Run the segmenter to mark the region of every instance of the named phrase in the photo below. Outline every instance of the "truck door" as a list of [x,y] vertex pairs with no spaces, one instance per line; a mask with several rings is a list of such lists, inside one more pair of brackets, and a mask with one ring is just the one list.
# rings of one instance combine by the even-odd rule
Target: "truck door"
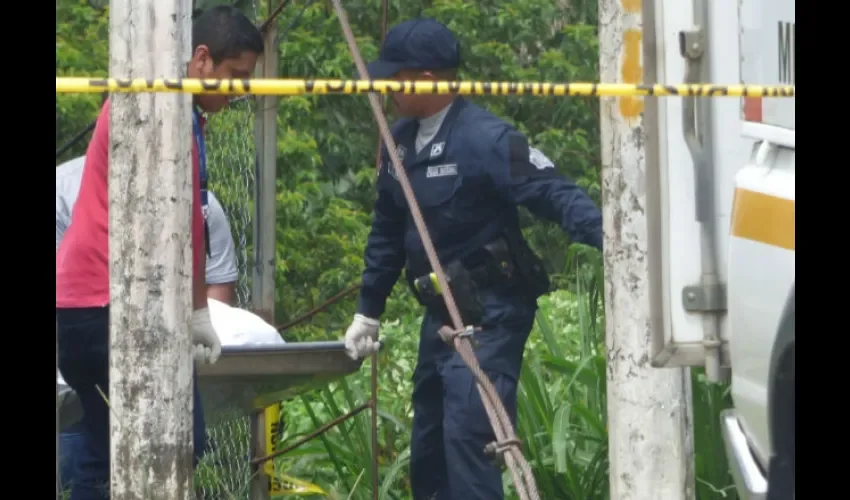
[[[731,329],[730,362],[733,366],[732,391],[738,422],[746,435],[751,451],[762,465],[767,465],[773,452],[772,431],[785,435],[790,429],[771,429],[767,421],[783,421],[776,415],[787,414],[789,408],[776,398],[771,402],[769,394],[794,392],[772,372],[771,359],[785,358],[783,350],[790,345],[787,338],[779,334],[783,315],[795,282],[795,98],[753,98],[742,98],[741,114],[742,118],[741,133],[756,143],[744,166],[738,171],[735,180],[735,198],[728,253],[728,316]],[[741,4],[741,71],[744,82],[757,82],[768,85],[795,85],[795,5],[793,0],[743,0]]]
[[[653,367],[705,365],[709,379],[722,380],[722,366],[728,366],[727,267],[729,228],[736,174],[749,158],[754,141],[741,135],[740,99],[725,97],[647,99],[645,121],[647,128],[647,203],[650,303],[653,334]],[[738,60],[740,53],[738,33],[739,13],[737,0],[662,1],[655,6],[653,16],[645,16],[645,78],[648,83],[676,82],[733,84],[741,81]]]

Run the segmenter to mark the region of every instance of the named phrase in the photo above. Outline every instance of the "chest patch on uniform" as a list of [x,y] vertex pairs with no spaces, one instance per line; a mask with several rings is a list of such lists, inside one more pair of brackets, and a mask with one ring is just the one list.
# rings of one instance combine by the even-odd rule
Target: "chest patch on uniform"
[[428,178],[432,178],[448,176],[456,176],[458,172],[457,171],[457,164],[451,163],[452,164],[447,164],[431,166],[427,167],[426,176]]

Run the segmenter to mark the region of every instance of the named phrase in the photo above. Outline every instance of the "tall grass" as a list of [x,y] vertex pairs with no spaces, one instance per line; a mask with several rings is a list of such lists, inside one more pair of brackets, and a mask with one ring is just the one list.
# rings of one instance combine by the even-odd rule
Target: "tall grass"
[[[583,264],[570,290],[560,290],[540,299],[536,325],[528,344],[518,394],[518,432],[523,443],[523,451],[533,467],[541,498],[557,500],[608,500],[608,465],[604,326],[599,264]],[[415,365],[419,317],[413,312],[383,325],[382,335],[389,348],[380,355],[380,378],[379,499],[405,500],[411,498],[409,479],[409,435],[412,416],[410,379]],[[329,492],[329,498],[371,500],[370,464],[372,455],[368,412],[363,413],[278,460],[276,467],[293,476],[315,483]],[[700,370],[693,370],[693,406],[698,500],[737,500],[728,471],[719,428],[719,411],[730,406],[728,387],[708,383]],[[286,405],[288,427],[282,439],[288,443],[369,398],[368,360],[359,374]],[[507,472],[504,476],[506,498],[517,498]]]

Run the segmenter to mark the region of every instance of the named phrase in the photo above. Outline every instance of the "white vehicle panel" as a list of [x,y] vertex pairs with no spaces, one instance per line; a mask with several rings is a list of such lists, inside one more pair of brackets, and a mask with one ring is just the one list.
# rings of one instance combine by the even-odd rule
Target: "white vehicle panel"
[[[711,143],[714,173],[714,202],[716,237],[715,249],[718,260],[718,277],[721,283],[728,283],[728,268],[729,228],[735,190],[735,177],[751,154],[753,141],[742,136],[738,127],[740,123],[740,100],[736,98],[712,98],[711,102],[712,120]],[[740,53],[739,41],[736,35],[737,16],[729,14],[737,12],[737,0],[713,0],[708,3],[710,19],[709,28],[709,63],[712,82],[739,82],[741,78],[739,65],[731,55]],[[721,317],[721,340],[728,341],[729,335],[729,326],[728,317]]]
[[[738,0],[741,26],[740,34],[741,46],[741,75],[743,83],[766,85],[795,85],[796,43],[795,2],[791,0]],[[763,98],[762,103],[762,116],[761,123],[795,131],[795,98]]]
[[[795,279],[795,252],[793,244],[795,188],[795,151],[764,143],[754,151],[751,162],[736,175],[736,187],[743,191],[736,203],[744,205],[741,201],[746,196],[768,195],[747,203],[747,209],[758,213],[760,228],[753,229],[760,235],[747,237],[746,230],[738,230],[734,224],[729,251],[728,307],[730,323],[733,329],[730,341],[730,353],[732,367],[732,395],[739,420],[759,461],[766,464],[771,452],[770,431],[768,427],[767,400],[771,351],[784,307]],[[792,244],[783,243],[779,233],[787,236],[790,232]]]
[[[657,100],[658,120],[660,181],[657,190],[661,200],[661,270],[649,278],[661,282],[652,298],[654,310],[660,310],[663,316],[664,345],[674,351],[683,346],[693,346],[695,352],[702,348],[705,333],[702,313],[687,312],[682,301],[682,289],[699,284],[702,270],[701,253],[701,226],[696,217],[695,173],[693,160],[684,138],[682,110],[684,98]],[[734,194],[735,175],[747,160],[754,141],[740,135],[740,99],[719,97],[710,99],[711,126],[709,147],[714,171],[714,219],[716,230],[715,248],[719,283],[727,283],[728,230]],[[740,69],[737,58],[729,54],[739,54],[737,27],[738,0],[716,0],[708,3],[708,42],[705,55],[712,81],[729,83],[740,82]],[[678,32],[692,28],[694,16],[690,1],[674,4],[665,4],[656,13],[657,79],[664,82],[683,81],[687,62],[678,51]],[[723,314],[720,318],[720,340],[728,341],[729,331],[727,317]],[[668,361],[672,364],[699,364],[703,360],[690,356]]]
[[[686,313],[681,305],[681,289],[699,281],[701,271],[700,250],[700,226],[696,219],[696,205],[693,162],[682,132],[682,114],[683,98],[658,99],[660,181],[659,192],[661,196],[662,222],[662,273],[649,278],[661,280],[662,286],[658,288],[662,293],[652,299],[663,301],[662,307],[665,343],[701,343],[703,336],[701,320],[699,316]],[[685,70],[685,61],[678,52],[678,32],[691,28],[693,16],[691,3],[683,2],[674,8],[665,5],[656,12],[662,18],[656,20],[657,28],[658,81],[665,82],[682,81]]]

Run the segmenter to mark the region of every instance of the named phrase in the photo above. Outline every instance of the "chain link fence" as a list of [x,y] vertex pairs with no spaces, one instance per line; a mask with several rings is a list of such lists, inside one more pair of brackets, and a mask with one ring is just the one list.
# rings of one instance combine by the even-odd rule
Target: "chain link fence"
[[[254,134],[256,104],[254,96],[236,100],[227,111],[211,116],[206,132],[207,136],[209,188],[219,200],[229,220],[234,241],[239,275],[236,290],[236,307],[251,308],[251,298],[255,172],[257,158]],[[208,439],[207,452],[197,468],[194,483],[197,500],[250,500],[251,469],[249,464],[251,443],[250,422],[248,416],[230,416],[226,418],[214,418],[215,424],[207,428]],[[251,18],[258,20],[257,0],[250,0],[241,7]],[[195,8],[200,10],[217,2],[195,1]],[[69,492],[65,492],[60,498],[67,498]],[[282,419],[282,408],[278,406],[279,414]]]
[[252,233],[253,229],[254,195],[256,154],[254,135],[255,104],[253,98],[245,98],[234,103],[228,111],[211,116],[207,130],[209,181],[210,189],[220,201],[230,223],[236,250],[239,275],[236,292],[238,307],[250,307],[251,300],[250,291],[251,268],[249,262],[253,247]]
[[[239,276],[236,289],[236,307],[251,308],[251,291],[255,186],[255,168],[258,160],[254,132],[257,103],[253,95],[233,102],[227,111],[211,117],[207,131],[209,180],[210,188],[220,201],[230,223],[236,251]],[[251,469],[249,464],[251,443],[250,420],[247,416],[234,416],[207,427],[208,443],[207,453],[197,468],[195,481],[196,497],[200,500],[250,500]],[[257,1],[253,0],[247,9],[259,25]],[[283,418],[282,409],[279,405],[279,417]]]
[[[207,131],[209,180],[210,189],[220,201],[230,223],[235,245],[239,275],[236,290],[236,306],[249,309],[251,305],[251,263],[253,246],[254,197],[256,156],[254,134],[256,108],[254,98],[243,98],[232,104],[228,111],[211,116]],[[200,500],[249,500],[251,476],[250,465],[250,421],[248,417],[235,416],[225,419],[215,419],[218,423],[208,427],[208,450],[197,469],[195,481],[196,497]]]

